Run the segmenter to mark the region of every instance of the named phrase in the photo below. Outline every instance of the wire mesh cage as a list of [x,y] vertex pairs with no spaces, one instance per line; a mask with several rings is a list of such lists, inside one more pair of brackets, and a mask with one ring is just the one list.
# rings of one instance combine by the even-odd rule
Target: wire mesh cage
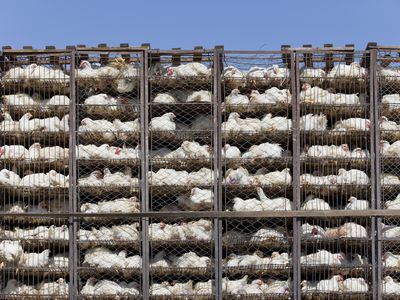
[[154,50],[149,53],[149,148],[150,162],[148,180],[150,188],[150,198],[149,209],[153,211],[206,210],[212,210],[214,206],[214,194],[213,189],[216,178],[214,168],[213,151],[214,147],[213,136],[213,128],[215,96],[213,90],[213,71],[214,60],[213,51],[206,50],[180,51],[180,50],[161,52]]
[[[2,298],[16,295],[20,297],[67,298],[69,293],[69,255],[68,250],[69,230],[67,218],[54,216],[59,213],[68,214],[70,204],[68,192],[69,180],[69,108],[71,103],[70,94],[70,77],[71,51],[50,49],[39,51],[32,51],[29,47],[22,50],[3,49],[0,60],[1,78],[1,112],[0,133],[1,195],[2,231],[0,245],[2,254],[1,291]],[[14,213],[18,216],[7,215]]]
[[[222,89],[222,149],[221,154],[224,192],[223,197],[223,209],[233,211],[292,210],[291,193],[292,141],[291,127],[292,99],[290,84],[290,76],[294,76],[294,70],[290,70],[290,65],[287,59],[287,53],[281,52],[235,52],[225,51],[223,56]],[[253,197],[257,195],[259,199]]]
[[[398,110],[397,104],[400,88],[398,83],[400,79],[399,74],[399,48],[392,48],[387,49],[378,47],[377,52],[376,75],[376,90],[378,131],[376,136],[377,144],[377,160],[380,171],[377,179],[378,191],[378,199],[377,208],[391,210],[398,209],[398,195],[400,191],[399,170],[400,165],[399,163],[397,146],[400,138],[398,125],[399,121]],[[396,288],[399,280],[398,272],[399,268],[397,261],[399,254],[400,221],[398,217],[394,217],[378,218],[377,225],[379,243],[378,262],[381,266],[379,275],[382,281],[381,290],[382,297],[387,298],[394,298],[398,296],[398,292]]]
[[[76,144],[77,210],[85,215],[79,220],[78,237],[78,254],[77,279],[79,293],[84,298],[112,298],[119,297],[139,298],[141,294],[141,277],[143,260],[141,253],[141,220],[125,217],[115,217],[119,214],[134,214],[140,212],[142,208],[141,186],[143,181],[141,172],[143,149],[142,132],[143,122],[141,112],[143,100],[140,77],[143,73],[143,52],[128,47],[112,48],[98,48],[94,49],[78,47],[76,54],[76,69],[74,70],[76,79],[76,123],[75,132]],[[100,218],[90,214],[103,214]]]
[[[375,200],[373,187],[374,179],[374,153],[372,118],[369,82],[369,52],[355,52],[350,46],[344,49],[303,49],[296,52],[296,62],[298,70],[297,85],[297,95],[299,110],[300,149],[300,210],[309,211],[344,210],[365,210],[375,206]],[[302,219],[301,230],[301,254],[300,259],[301,293],[306,298],[328,298],[332,297],[365,299],[370,297],[372,288],[372,254],[371,225],[365,220],[345,219],[326,220],[312,216]]]

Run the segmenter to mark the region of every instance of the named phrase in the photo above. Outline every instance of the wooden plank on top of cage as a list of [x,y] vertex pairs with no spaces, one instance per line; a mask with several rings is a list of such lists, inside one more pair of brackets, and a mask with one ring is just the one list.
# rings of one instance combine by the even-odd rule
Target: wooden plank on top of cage
[[[171,63],[172,61],[172,66],[179,66],[181,63],[181,55],[178,53],[173,53],[172,56]],[[172,50],[181,50],[181,48],[172,48]]]
[[[366,52],[364,52],[363,56],[360,63],[361,67],[368,67],[370,63],[370,53]],[[377,45],[377,43],[375,42],[368,42],[368,43],[365,50],[368,51],[376,47]]]
[[[202,54],[200,53],[194,53],[193,56],[193,62],[201,62],[202,60]],[[196,46],[195,45],[194,50],[201,50],[204,48],[201,46]]]
[[350,65],[353,61],[354,63],[354,44],[346,44],[345,47],[353,48],[353,51],[349,52],[346,52],[345,57],[345,61],[346,65]]
[[[328,52],[329,53],[325,53],[324,62],[325,60],[325,72],[329,72],[333,67],[334,66],[333,59],[333,54]],[[333,48],[333,44],[324,44],[324,48]]]
[[[313,68],[313,54],[310,52],[305,52],[304,54],[303,52],[304,62],[305,66],[308,68]],[[312,44],[304,44],[303,47],[306,48],[312,48]]]
[[283,52],[282,55],[282,61],[284,65],[286,65],[287,68],[290,68],[291,64],[290,58],[290,54],[291,53],[285,52],[291,48],[291,45],[281,45],[281,51],[285,51],[284,54]]

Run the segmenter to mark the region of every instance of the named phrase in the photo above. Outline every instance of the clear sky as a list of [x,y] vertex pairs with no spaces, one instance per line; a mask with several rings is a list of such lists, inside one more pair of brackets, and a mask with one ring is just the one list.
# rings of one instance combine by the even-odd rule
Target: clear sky
[[227,49],[236,50],[279,49],[281,44],[300,46],[306,43],[321,46],[325,43],[332,43],[339,46],[348,43],[354,43],[358,49],[363,49],[368,41],[375,41],[381,44],[389,44],[400,45],[400,0],[304,0],[300,1],[290,0],[281,1],[241,0],[222,1],[214,0],[185,1],[173,0],[168,1],[100,0],[0,0],[1,15],[0,45],[10,45],[15,49],[29,44],[39,49],[49,44],[61,47],[68,45],[84,44],[92,46],[102,43],[115,46],[122,42],[128,42],[133,45],[149,42],[153,48],[169,49],[173,47],[190,48],[197,45],[208,47],[221,44]]

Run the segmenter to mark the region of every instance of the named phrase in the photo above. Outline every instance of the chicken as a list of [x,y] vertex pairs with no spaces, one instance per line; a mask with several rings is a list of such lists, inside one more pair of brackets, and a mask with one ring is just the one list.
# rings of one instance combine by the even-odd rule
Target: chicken
[[193,284],[192,280],[187,281],[189,282],[183,283],[177,282],[170,286],[169,289],[173,295],[177,295],[175,296],[182,295],[192,295],[193,293]]
[[322,131],[326,130],[327,126],[327,118],[324,114],[320,113],[319,115],[309,114],[302,116],[300,120],[300,130],[310,131],[311,130]]
[[398,194],[396,198],[394,200],[390,201],[386,201],[384,205],[385,208],[388,209],[400,209],[400,194]]
[[310,255],[301,256],[300,261],[301,264],[306,265],[346,265],[347,263],[346,258],[344,253],[332,253],[328,251],[324,250],[319,250],[315,253],[309,254]]
[[192,252],[187,252],[180,256],[171,255],[169,259],[171,262],[172,266],[179,268],[205,268],[209,266],[211,262],[210,258],[205,256],[198,256],[196,253]]
[[14,279],[11,279],[7,281],[7,285],[5,287],[1,292],[2,295],[17,295],[34,296],[38,294],[38,290],[33,286],[26,285],[22,283],[21,283]]
[[222,291],[228,294],[241,294],[241,290],[247,285],[248,275],[246,275],[242,278],[237,280],[230,280],[227,278],[222,278]]
[[212,185],[214,181],[214,171],[210,169],[206,168],[201,168],[200,170],[196,172],[192,172],[188,174],[188,184],[192,186],[205,186]]
[[250,255],[249,254],[243,255],[238,255],[231,253],[228,257],[226,261],[226,266],[229,267],[237,267],[250,266],[254,266],[266,264],[269,264],[271,260],[270,258],[266,258],[262,257],[262,253],[260,253],[256,251],[256,252]]
[[177,100],[171,95],[167,93],[158,93],[154,99],[153,100],[154,103],[170,104],[174,104],[177,103]]
[[55,255],[51,257],[50,256],[49,267],[52,268],[66,268],[69,266],[69,262],[68,253],[64,254],[66,255],[60,254]]
[[3,79],[4,81],[27,80],[27,79],[32,80],[43,81],[60,82],[69,80],[69,76],[62,71],[57,69],[53,69],[35,64],[31,64],[24,68],[16,67],[9,70],[4,74]]
[[358,277],[360,278],[348,278],[343,281],[343,290],[346,292],[359,292],[357,293],[367,292],[369,291],[369,287],[364,278]]
[[211,156],[211,147],[207,145],[203,145],[203,146],[196,142],[194,142],[184,141],[179,148],[165,155],[164,154],[164,158],[170,158],[177,159],[175,158],[185,159],[206,158],[210,158]]
[[126,261],[126,252],[122,251],[118,253],[102,247],[97,247],[87,250],[85,253],[83,264],[94,267],[105,268],[122,268],[126,267],[127,262]]
[[14,262],[18,262],[24,254],[22,247],[19,241],[4,240],[0,242],[0,263],[1,265],[14,263]]
[[343,283],[343,279],[341,275],[334,275],[332,278],[324,280],[319,281],[316,288],[317,291],[326,292],[338,292],[342,289]]
[[237,105],[237,106],[242,105],[249,105],[250,103],[249,98],[245,95],[240,94],[240,91],[237,89],[233,89],[229,95],[225,97],[225,104],[234,106]]
[[393,225],[394,226],[386,225],[382,224],[382,236],[387,239],[396,238],[400,236],[400,227]]
[[41,97],[37,94],[32,95],[32,98],[30,95],[22,93],[17,93],[19,94],[6,95],[2,96],[2,99],[5,106],[36,106],[40,105],[40,101],[39,97]]
[[31,113],[26,113],[20,118],[19,123],[20,131],[25,132],[39,131],[42,132],[61,132],[65,131],[64,125],[61,120],[57,117],[53,117],[41,119],[36,118],[32,119],[32,117],[33,117]]
[[124,171],[125,172],[119,172],[111,173],[111,171],[107,168],[105,168],[103,172],[104,176],[102,181],[104,186],[137,186],[139,182],[138,183],[138,178],[132,177],[131,170],[128,166]]
[[381,177],[381,185],[400,185],[400,178],[398,176],[390,174],[382,174]]
[[236,159],[241,157],[241,152],[239,148],[235,146],[232,146],[228,144],[225,144],[223,148],[222,146],[221,153],[222,159]]
[[113,128],[115,132],[115,135],[119,140],[123,141],[127,141],[132,133],[139,133],[140,131],[140,121],[139,119],[135,119],[134,121],[121,122],[119,119],[115,119],[112,124],[113,124]]
[[187,185],[189,181],[189,173],[185,171],[177,171],[173,169],[160,169],[155,173],[151,171],[150,171],[148,175],[148,179],[150,184],[155,186],[160,185],[167,185],[176,186],[174,185],[182,186]]
[[264,207],[261,201],[257,199],[250,199],[244,200],[238,197],[235,197],[233,200],[234,205],[233,206],[233,211],[263,211],[264,209]]
[[105,201],[101,201],[96,204],[89,203],[85,203],[81,205],[81,211],[87,213],[134,213],[140,211],[140,203],[138,199],[134,196],[128,198],[120,198],[113,200]]
[[382,257],[383,266],[386,268],[399,268],[400,266],[400,255],[396,255],[391,252],[388,251],[384,253]]
[[400,295],[400,283],[398,282],[393,280],[393,278],[389,276],[385,276],[383,281],[383,285],[382,290],[384,295]]
[[250,176],[249,172],[244,168],[240,167],[236,169],[229,169],[227,170],[225,175],[224,182],[226,185],[251,185],[255,183],[254,179]]
[[400,155],[400,141],[397,141],[395,142],[390,145],[390,143],[386,141],[380,141],[381,154],[382,154],[385,156],[399,157]]
[[242,158],[248,158],[246,159],[253,158],[251,159],[261,158],[265,158],[274,157],[272,158],[280,157],[282,156],[283,148],[278,144],[266,143],[262,143],[264,144],[255,145],[251,146],[249,150],[247,152],[243,153]]
[[12,171],[10,171],[6,169],[2,169],[1,171],[0,169],[0,186],[17,186],[20,184],[21,180],[21,179],[18,174]]
[[161,240],[165,241],[167,240],[171,240],[173,236],[173,229],[172,225],[161,222],[162,223],[151,223],[149,226],[149,235],[151,240]]
[[20,145],[5,145],[0,147],[0,159],[4,159],[23,160],[29,158],[29,152],[24,146]]
[[116,98],[113,97],[103,93],[102,94],[98,94],[90,96],[84,101],[85,107],[88,113],[91,114],[106,114],[109,112],[111,112],[119,110],[123,110],[124,108],[120,99]]
[[365,210],[369,209],[369,201],[365,200],[359,200],[355,197],[350,197],[348,200],[349,203],[346,205],[345,210]]
[[350,119],[341,120],[336,122],[333,129],[335,131],[367,131],[371,128],[371,124],[370,120],[361,118],[348,118]]
[[[279,67],[278,65],[274,64],[266,69],[265,72],[265,76],[267,79],[270,78],[288,78],[290,75],[289,69],[285,67]],[[250,69],[249,72],[250,74]]]
[[325,231],[325,235],[329,237],[340,238],[368,238],[368,234],[366,228],[358,224],[352,222],[348,222],[336,229],[332,229]]
[[240,80],[244,78],[244,75],[242,71],[241,71],[237,68],[233,66],[229,66],[224,68],[222,75],[224,78]]
[[274,117],[273,118],[271,113],[267,113],[261,120],[261,130],[264,131],[288,131],[292,129],[292,120],[285,117],[278,116]]
[[300,99],[302,102],[315,104],[330,105],[360,105],[360,100],[357,94],[353,94],[331,93],[329,91],[321,89],[320,87],[311,87],[311,85],[307,83],[302,85],[302,90],[300,94]]
[[359,63],[353,61],[350,65],[340,64],[335,65],[329,72],[327,75],[328,78],[335,78],[339,77],[350,78],[355,78],[366,77],[367,75],[367,71],[365,68],[361,67]]
[[185,102],[188,103],[211,103],[212,101],[212,94],[210,91],[202,90],[200,91],[196,91],[189,94]]
[[165,296],[172,295],[172,291],[170,289],[171,285],[167,282],[162,282],[161,284],[155,283],[152,284],[149,291],[151,296]]
[[90,175],[80,177],[78,180],[78,185],[84,187],[84,186],[89,187],[93,187],[97,186],[98,187],[103,185],[103,175],[101,171],[96,170],[89,174]]
[[325,237],[325,229],[317,225],[311,225],[308,223],[303,223],[301,227],[301,234],[304,239],[317,239]]
[[196,210],[209,209],[211,208],[213,203],[214,195],[213,191],[211,190],[196,188],[192,188],[192,189],[189,195],[182,195],[177,197],[177,202],[183,207],[190,210]]
[[280,197],[272,199],[267,198],[262,189],[263,188],[257,187],[256,189],[262,205],[264,211],[265,210],[276,210],[274,211],[283,210],[292,210],[293,208],[293,204],[289,199],[282,197]]
[[175,117],[176,117],[174,113],[170,112],[171,113],[166,113],[163,115],[159,117],[155,117],[151,119],[149,127],[149,130],[156,131],[172,131],[176,130],[176,125],[174,122]]
[[292,177],[290,174],[290,169],[286,168],[281,171],[275,171],[267,173],[263,168],[259,169],[253,177],[257,185],[264,186],[284,185],[287,186],[291,185],[292,181]]
[[2,116],[4,120],[0,122],[0,131],[5,132],[13,132],[15,135],[15,133],[20,131],[20,125],[19,121],[14,121],[10,114],[7,112],[2,112],[1,115]]
[[326,76],[326,74],[324,70],[319,68],[310,68],[306,67],[302,69],[301,68],[300,77],[300,78],[304,79],[311,78],[322,78]]
[[283,89],[281,90],[275,87],[273,87],[267,90],[262,94],[255,90],[252,91],[250,97],[250,104],[276,104],[283,103],[285,104],[290,103],[291,99],[291,94],[289,90],[287,89]]
[[53,106],[62,106],[69,107],[71,101],[69,97],[65,95],[55,95],[48,99],[44,100],[43,103],[45,109],[51,108]]
[[252,234],[250,241],[253,242],[260,242],[265,240],[276,239],[282,239],[285,237],[284,234],[279,231],[275,229],[267,228],[263,228]]
[[193,63],[189,63],[182,65],[181,65],[174,67],[169,67],[168,66],[166,75],[168,76],[175,77],[183,77],[204,76],[210,76],[211,74],[211,69],[209,69],[206,65],[196,62],[191,62]]
[[47,173],[38,173],[25,176],[21,179],[18,185],[21,187],[25,187],[29,188],[60,187],[65,188],[69,186],[68,177],[56,172],[55,170],[52,170]]
[[48,266],[49,264],[50,259],[49,257],[50,251],[51,250],[47,249],[40,253],[24,253],[20,259],[19,264],[20,266],[25,267],[39,267],[39,268]]
[[209,295],[213,294],[214,284],[213,279],[212,281],[211,279],[206,282],[197,282],[194,286],[194,294],[197,295]]
[[54,296],[67,296],[69,291],[68,286],[68,285],[63,278],[60,278],[54,282],[41,282],[39,286],[39,295]]
[[339,146],[333,145],[327,146],[329,145],[314,145],[310,147],[306,146],[305,145],[305,150],[303,155],[310,157],[350,157],[351,153],[348,144],[343,144]]
[[338,174],[336,178],[337,184],[353,184],[366,185],[370,183],[370,181],[368,175],[364,172],[356,169],[352,169],[348,171],[344,169],[338,169]]
[[114,141],[116,137],[114,133],[113,134],[114,128],[114,127],[113,123],[107,120],[101,119],[103,120],[93,120],[89,118],[84,118],[81,122],[81,124],[78,129],[79,133],[90,132],[96,132],[101,133],[101,137],[104,141],[109,142],[110,142]]
[[382,104],[385,104],[390,110],[399,109],[400,107],[400,94],[387,94],[389,95],[384,95],[381,99]]
[[227,121],[222,123],[221,126],[222,130],[226,132],[245,132],[248,134],[253,134],[261,131],[261,121],[258,119],[253,118],[249,118],[241,119],[239,114],[235,112],[231,112],[229,116]]
[[79,65],[79,69],[77,70],[77,74],[76,74],[78,78],[97,78],[106,77],[117,78],[121,74],[120,70],[112,65],[106,66],[101,66],[97,68],[93,68],[90,62],[85,60],[82,60]]
[[381,131],[395,131],[399,130],[400,126],[394,121],[390,121],[387,117],[383,116],[382,115],[379,121],[379,127]]
[[302,204],[301,209],[302,210],[331,210],[330,204],[325,201],[325,200],[317,198],[313,195],[308,195],[310,196],[307,196],[304,203]]

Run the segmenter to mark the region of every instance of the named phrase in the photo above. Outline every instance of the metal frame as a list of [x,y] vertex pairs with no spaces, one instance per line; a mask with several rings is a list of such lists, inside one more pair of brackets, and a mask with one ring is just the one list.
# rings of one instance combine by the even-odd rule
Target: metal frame
[[[382,234],[380,226],[383,217],[400,217],[400,210],[389,210],[381,209],[382,205],[380,180],[381,176],[381,166],[379,148],[380,135],[378,106],[377,49],[383,48],[387,49],[398,50],[399,46],[371,47],[365,52],[370,54],[368,67],[369,71],[370,117],[374,125],[370,132],[371,140],[371,179],[372,183],[371,208],[367,210],[353,211],[338,210],[322,211],[300,211],[300,121],[299,98],[300,89],[299,72],[299,58],[296,53],[324,52],[328,55],[336,51],[350,53],[354,52],[354,46],[314,48],[305,47],[297,48],[286,48],[281,51],[260,51],[260,53],[286,54],[290,59],[290,69],[292,97],[292,111],[293,125],[292,129],[293,157],[293,199],[295,206],[294,211],[230,212],[222,210],[222,164],[220,155],[222,145],[221,126],[221,77],[222,69],[221,58],[224,53],[254,54],[254,51],[226,51],[222,48],[218,47],[212,50],[214,66],[213,80],[214,140],[214,192],[215,198],[213,211],[205,212],[167,212],[151,211],[149,207],[149,184],[147,178],[147,174],[149,170],[148,148],[149,142],[149,94],[148,69],[149,53],[164,54],[200,54],[210,50],[150,50],[145,47],[85,47],[79,46],[73,49],[45,49],[41,50],[25,49],[18,50],[3,48],[3,54],[52,54],[69,53],[71,58],[71,69],[75,68],[77,52],[82,51],[98,52],[124,52],[129,51],[142,53],[141,59],[140,88],[141,108],[141,179],[140,184],[142,201],[141,212],[133,215],[141,219],[142,233],[142,249],[143,261],[142,284],[143,299],[150,299],[149,259],[150,251],[148,228],[150,218],[162,218],[169,219],[186,217],[191,218],[211,218],[214,222],[214,249],[217,262],[214,271],[216,291],[216,299],[222,299],[222,221],[227,219],[264,218],[284,218],[293,220],[293,299],[300,299],[300,270],[301,245],[300,236],[301,218],[308,217],[322,218],[353,217],[371,218],[372,224],[372,291],[373,299],[382,299]],[[77,203],[77,165],[75,147],[77,143],[75,134],[76,128],[76,79],[73,71],[70,76],[70,132],[69,141],[70,145],[69,168],[70,172],[69,203],[69,213],[46,214],[36,213],[8,213],[0,212],[0,216],[23,217],[43,217],[56,218],[67,217],[69,224],[69,274],[70,278],[69,299],[77,299],[78,295],[77,247],[77,222],[88,214],[78,212]],[[90,214],[91,217],[125,218],[134,216],[131,214]]]

